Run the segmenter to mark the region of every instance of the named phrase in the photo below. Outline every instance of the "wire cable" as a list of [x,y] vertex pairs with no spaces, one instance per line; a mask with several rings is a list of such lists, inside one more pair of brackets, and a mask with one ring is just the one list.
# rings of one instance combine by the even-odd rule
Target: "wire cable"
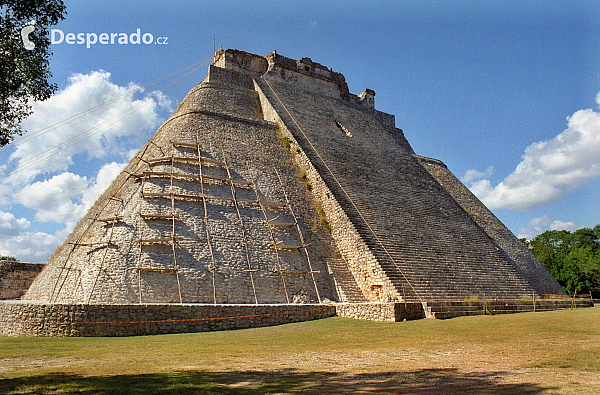
[[161,82],[169,78],[193,67],[196,66],[200,67],[213,58],[209,57],[179,70],[169,74],[121,95],[115,97],[105,102],[99,104],[58,122],[45,127],[32,133],[28,133],[26,136],[14,141],[10,144],[3,146],[0,150],[5,148],[18,146],[22,144],[58,128],[105,107],[118,101],[126,97],[142,91],[151,86]]
[[[11,175],[47,159],[65,150],[71,146],[84,140],[129,116],[144,107],[154,102],[147,98],[129,107],[112,117],[99,123],[77,135],[70,138],[53,147],[50,148],[26,161],[21,161],[12,169],[7,173]],[[197,72],[203,65],[206,59],[174,73],[169,74],[169,76],[175,75],[196,65],[196,67],[184,75],[163,88],[155,91],[163,93],[191,75]],[[61,124],[53,129],[63,126],[94,111],[86,111],[53,125]],[[134,92],[131,92],[112,99],[98,106],[92,107],[92,109],[97,109],[105,106]],[[155,81],[159,82],[167,78],[167,76]],[[47,130],[41,135],[51,130]]]

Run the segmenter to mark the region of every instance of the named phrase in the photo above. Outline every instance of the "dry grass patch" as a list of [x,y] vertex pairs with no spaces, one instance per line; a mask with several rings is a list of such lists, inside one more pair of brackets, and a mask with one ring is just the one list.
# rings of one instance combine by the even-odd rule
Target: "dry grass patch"
[[0,338],[0,393],[17,394],[50,393],[121,393],[168,394],[173,393],[240,394],[289,393],[463,393],[540,394],[600,394],[600,308],[525,314],[467,317],[443,321],[427,320],[398,323],[371,322],[339,318],[265,328],[222,332],[119,338]]

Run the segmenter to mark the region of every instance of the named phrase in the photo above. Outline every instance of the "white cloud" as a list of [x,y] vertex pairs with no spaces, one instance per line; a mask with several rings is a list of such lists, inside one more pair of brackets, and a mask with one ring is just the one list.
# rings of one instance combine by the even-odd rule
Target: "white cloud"
[[544,216],[531,219],[526,226],[522,227],[518,230],[518,238],[525,238],[529,240],[546,230],[552,221],[546,214]]
[[63,230],[54,234],[50,234],[42,232],[27,232],[17,235],[9,237],[0,236],[0,255],[14,256],[21,261],[26,262],[45,263],[47,260],[56,249],[59,243],[63,242],[68,234]]
[[51,179],[38,182],[25,186],[22,190],[15,195],[17,202],[28,208],[32,209],[36,211],[35,217],[38,221],[43,222],[64,223],[76,221],[83,215],[84,206],[78,202],[80,197],[86,190],[89,184],[87,177],[83,177],[69,172],[66,172],[52,177]]
[[[44,262],[68,235],[79,220],[113,181],[126,165],[115,160],[128,160],[139,151],[139,136],[153,133],[161,121],[160,110],[170,111],[171,101],[160,92],[151,92],[139,100],[127,93],[140,87],[135,84],[120,86],[110,82],[110,74],[101,70],[88,74],[75,74],[69,80],[68,86],[44,102],[32,104],[35,113],[22,124],[29,132],[6,148],[12,150],[7,163],[0,164],[0,208],[20,204],[34,211],[36,221],[65,225],[54,234],[35,231],[31,222],[34,218],[18,218],[10,212],[0,211],[0,254],[14,256],[23,261]],[[78,174],[83,167],[80,160],[86,156],[106,161],[94,176]],[[57,129],[41,134],[35,133],[107,102],[111,103],[71,121]],[[63,148],[59,154],[47,157],[43,156],[55,146]],[[15,166],[28,165],[21,171],[11,173]],[[85,133],[92,128],[98,133]],[[94,129],[98,124],[104,127]]]
[[33,183],[24,187],[21,191],[15,194],[16,201],[26,207],[35,210],[35,219],[41,222],[63,223],[67,224],[67,228],[72,228],[94,203],[97,199],[111,184],[126,165],[126,163],[111,162],[102,166],[95,177],[91,179],[67,172],[54,176],[50,179]]
[[66,238],[66,229],[60,230],[53,235],[41,232],[30,232],[31,224],[26,218],[16,218],[12,213],[0,211],[0,255],[13,256],[22,261],[29,262],[45,262],[54,251],[59,243]]
[[464,183],[469,183],[478,179],[491,176],[493,174],[494,170],[492,166],[490,166],[485,172],[481,172],[473,169],[467,170],[465,174],[460,180]]
[[5,255],[16,256],[20,261],[40,262],[45,261],[68,235],[80,219],[121,172],[127,163],[111,162],[103,166],[92,180],[66,171],[49,179],[28,185],[15,195],[17,202],[35,211],[35,217],[37,221],[65,224],[65,227],[53,234],[29,231],[32,224],[25,218],[16,218],[12,213],[0,211],[0,254]]
[[30,222],[26,219],[22,217],[17,219],[12,213],[0,211],[0,234],[7,236],[13,236],[18,235],[28,230],[31,226]]
[[552,220],[546,215],[540,217],[532,218],[526,226],[520,228],[518,232],[518,238],[525,238],[529,240],[542,233],[547,230],[563,230],[574,231],[585,226],[572,222],[567,222],[559,220]]
[[[491,209],[509,209],[525,211],[559,200],[566,193],[600,176],[600,113],[590,109],[576,111],[568,120],[568,128],[552,139],[534,143],[527,147],[521,161],[513,172],[497,185],[493,186],[489,180],[484,179],[473,181],[470,186],[471,191],[476,195]],[[467,174],[475,175],[480,173],[471,169]],[[600,93],[595,100],[600,106]]]
[[549,229],[552,230],[566,230],[572,232],[576,230],[580,229],[584,227],[583,225],[572,222],[573,221],[566,222],[559,220],[555,220],[549,225]]
[[[73,162],[73,155],[84,153],[89,157],[98,158],[118,152],[125,156],[131,147],[123,147],[121,139],[138,134],[143,130],[154,130],[161,120],[158,111],[162,109],[170,109],[171,102],[160,92],[152,92],[140,100],[126,93],[141,88],[132,82],[127,86],[120,86],[110,82],[110,73],[103,71],[95,71],[88,74],[75,74],[70,77],[68,86],[43,102],[34,102],[32,106],[34,114],[23,122],[23,128],[30,131],[12,144],[14,150],[10,156],[11,166],[18,166],[19,171],[5,176],[4,184],[21,185],[32,180],[37,174],[49,174],[60,171],[65,171]],[[37,135],[38,132],[72,117],[76,118],[56,129]],[[98,106],[102,107],[92,112],[85,112]],[[46,156],[59,150],[59,154]],[[107,105],[103,106],[107,101],[112,101]],[[82,112],[86,115],[79,117]]]
[[85,190],[82,195],[82,202],[84,205],[86,211],[92,206],[98,198],[112,183],[125,167],[128,163],[120,163],[112,162],[106,164],[99,170],[95,179],[95,183]]

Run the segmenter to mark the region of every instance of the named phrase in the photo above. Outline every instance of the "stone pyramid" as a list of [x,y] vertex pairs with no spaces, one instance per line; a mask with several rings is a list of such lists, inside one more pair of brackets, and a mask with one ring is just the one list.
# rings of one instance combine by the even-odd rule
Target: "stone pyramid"
[[178,107],[83,218],[32,285],[24,299],[55,303],[120,304],[170,303],[242,304],[389,301],[441,301],[480,297],[513,299],[562,291],[557,282],[506,227],[437,160],[416,156],[392,116],[374,109],[374,91],[367,89],[359,95],[350,94],[343,75],[305,58],[296,61],[273,52],[263,57],[236,50],[218,51],[205,79],[190,91]]

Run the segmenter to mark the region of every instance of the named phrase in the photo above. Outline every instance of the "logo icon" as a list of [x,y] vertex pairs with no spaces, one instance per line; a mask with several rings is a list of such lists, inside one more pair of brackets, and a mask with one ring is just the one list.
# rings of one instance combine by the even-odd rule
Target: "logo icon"
[[25,49],[29,50],[33,50],[35,47],[35,43],[29,40],[29,34],[30,34],[35,30],[35,26],[32,25],[35,24],[35,21],[32,21],[21,29],[21,36]]

